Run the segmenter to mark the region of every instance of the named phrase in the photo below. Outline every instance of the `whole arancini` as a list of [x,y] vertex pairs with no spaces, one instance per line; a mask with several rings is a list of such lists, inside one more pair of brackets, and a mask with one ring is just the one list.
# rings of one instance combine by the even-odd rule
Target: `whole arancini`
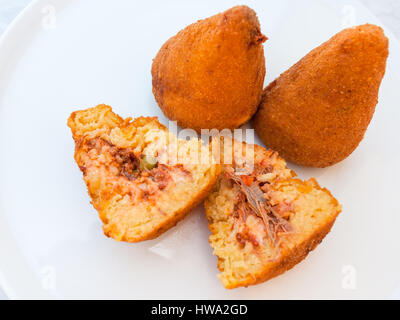
[[315,167],[324,167],[332,165],[348,157],[360,143],[374,113],[381,81],[384,76],[388,54],[388,40],[379,26],[367,24],[361,26],[345,29],[312,51],[273,82],[265,89],[260,107],[254,118],[254,126],[259,136],[267,146],[279,152],[284,158],[298,164]]
[[255,12],[246,6],[237,6],[226,11],[190,25],[168,40],[162,47],[155,58],[152,66],[153,92],[156,100],[164,114],[171,120],[176,120],[181,127],[192,128],[196,130],[216,128],[220,130],[226,128],[233,129],[248,121],[256,111],[261,99],[265,74],[265,58],[262,44],[267,38],[260,32],[260,25]]

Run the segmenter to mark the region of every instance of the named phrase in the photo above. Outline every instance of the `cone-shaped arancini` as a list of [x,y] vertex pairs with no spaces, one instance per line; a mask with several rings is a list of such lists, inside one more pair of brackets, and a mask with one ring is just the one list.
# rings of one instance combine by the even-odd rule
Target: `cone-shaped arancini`
[[265,89],[260,107],[254,118],[254,125],[259,136],[267,146],[277,151],[287,160],[303,165],[315,167],[324,167],[332,165],[344,159],[352,153],[361,141],[374,113],[381,81],[384,76],[388,54],[388,41],[381,27],[367,24],[361,26],[345,29],[312,51],[273,82]]
[[260,25],[255,12],[246,6],[237,6],[226,11],[188,26],[166,42],[155,57],[152,67],[153,93],[158,104],[164,113],[169,119],[177,121],[180,126],[197,130],[216,128],[220,130],[226,128],[233,129],[248,121],[256,111],[261,99],[265,72],[265,63],[263,43],[267,38],[260,32]]

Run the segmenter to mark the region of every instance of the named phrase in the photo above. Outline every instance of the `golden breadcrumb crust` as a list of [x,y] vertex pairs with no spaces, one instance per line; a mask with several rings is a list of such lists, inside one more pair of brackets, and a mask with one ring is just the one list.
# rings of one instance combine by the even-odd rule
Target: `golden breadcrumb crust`
[[[218,181],[212,192],[205,202],[205,207],[211,233],[209,241],[214,250],[214,254],[218,257],[218,267],[221,272],[218,276],[225,287],[229,289],[258,284],[274,277],[291,268],[304,259],[310,251],[316,247],[330,230],[336,218],[341,211],[341,206],[328,190],[319,186],[315,179],[304,181],[299,180],[293,171],[286,168],[286,163],[276,152],[257,146],[244,144],[246,149],[255,147],[253,159],[256,166],[261,163],[267,168],[267,174],[261,175],[268,186],[265,193],[274,203],[275,208],[283,207],[290,211],[286,218],[293,228],[293,232],[285,235],[280,235],[279,253],[267,236],[262,219],[254,215],[248,216],[244,223],[237,218],[237,200],[240,190],[226,178],[225,173],[233,168],[237,170],[237,164],[252,160],[241,151],[234,151],[236,161],[231,165],[225,165]],[[239,238],[237,233],[243,229],[244,224],[249,235],[246,239],[241,233]]]
[[248,121],[256,111],[261,99],[265,72],[265,61],[262,43],[267,39],[261,34],[259,22],[255,12],[246,6],[237,6],[226,11],[190,25],[168,40],[159,51],[153,62],[152,68],[153,92],[156,100],[161,109],[169,119],[176,120],[181,127],[196,129],[199,133],[201,129],[233,129]]
[[[136,242],[154,238],[173,226],[201,202],[208,194],[215,182],[220,171],[220,166],[215,163],[208,150],[197,138],[189,141],[179,140],[154,118],[141,117],[134,120],[124,119],[113,113],[111,107],[104,105],[72,113],[68,121],[76,144],[75,159],[82,172],[95,208],[104,224],[104,234],[119,241]],[[143,156],[158,160],[157,166],[139,170]],[[174,162],[169,164],[168,149],[173,142],[179,155]],[[191,152],[201,150],[201,163],[193,157],[198,154]]]
[[[313,234],[307,238],[302,242],[298,244],[293,248],[285,253],[278,262],[273,263],[269,268],[265,268],[261,273],[257,275],[255,282],[243,284],[245,286],[258,284],[264,282],[281,274],[292,268],[297,264],[307,257],[308,253],[315,249],[318,244],[320,244],[325,237],[330,231],[335,221],[336,215],[333,219],[327,220],[325,224],[315,229]],[[231,287],[231,289],[235,287]]]
[[287,160],[303,165],[315,167],[324,167],[332,165],[344,159],[352,153],[361,141],[374,113],[381,81],[384,76],[388,54],[388,40],[380,27],[368,24],[361,26],[345,29],[320,46],[313,50],[267,87],[264,91],[262,102],[254,118],[254,126],[259,136],[267,146],[277,151]]

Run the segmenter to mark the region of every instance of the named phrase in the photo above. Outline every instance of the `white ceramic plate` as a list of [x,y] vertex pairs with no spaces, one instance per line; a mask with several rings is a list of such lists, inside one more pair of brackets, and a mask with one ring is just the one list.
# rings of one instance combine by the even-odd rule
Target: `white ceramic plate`
[[73,159],[74,146],[66,121],[72,111],[102,103],[110,104],[122,116],[157,115],[164,124],[167,120],[161,113],[152,96],[150,68],[153,58],[162,44],[179,30],[192,22],[224,10],[238,3],[246,3],[257,11],[264,32],[270,39],[265,45],[268,83],[308,52],[347,25],[378,21],[356,2],[348,1],[250,1],[208,1],[52,0],[39,0],[30,5],[16,20],[2,39],[0,49],[0,278],[4,291],[12,298],[204,298],[215,299],[326,298],[392,298],[400,282],[400,215],[398,201],[400,186],[400,149],[398,134],[400,119],[399,101],[400,47],[390,32],[385,30],[391,41],[391,51],[376,113],[363,142],[351,156],[340,164],[324,169],[308,169],[290,165],[304,178],[315,176],[323,186],[328,187],[343,205],[343,211],[332,230],[323,242],[307,259],[285,274],[261,285],[228,291],[224,289],[217,278],[216,260],[208,243],[208,231],[203,209],[199,208],[175,228],[155,240],[136,244],[118,243],[103,236],[100,221],[89,200],[81,174]]

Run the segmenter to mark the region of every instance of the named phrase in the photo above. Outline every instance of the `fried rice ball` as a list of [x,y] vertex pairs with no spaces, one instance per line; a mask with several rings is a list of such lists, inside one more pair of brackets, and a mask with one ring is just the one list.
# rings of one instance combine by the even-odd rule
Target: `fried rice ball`
[[254,126],[259,136],[267,146],[279,152],[285,159],[301,165],[316,167],[324,167],[332,165],[348,157],[356,148],[362,140],[373,115],[378,101],[378,94],[381,81],[384,76],[388,54],[388,41],[381,27],[369,24],[342,30],[326,42],[312,51],[273,82],[265,89],[260,107],[254,118]]
[[260,25],[255,12],[247,6],[237,6],[226,11],[190,25],[168,40],[162,47],[155,58],[152,67],[153,93],[158,104],[165,115],[172,120],[176,120],[181,127],[190,128],[197,130],[215,128],[221,130],[225,128],[233,129],[248,121],[256,111],[261,99],[265,74],[265,61],[262,43],[267,39],[260,31]]

